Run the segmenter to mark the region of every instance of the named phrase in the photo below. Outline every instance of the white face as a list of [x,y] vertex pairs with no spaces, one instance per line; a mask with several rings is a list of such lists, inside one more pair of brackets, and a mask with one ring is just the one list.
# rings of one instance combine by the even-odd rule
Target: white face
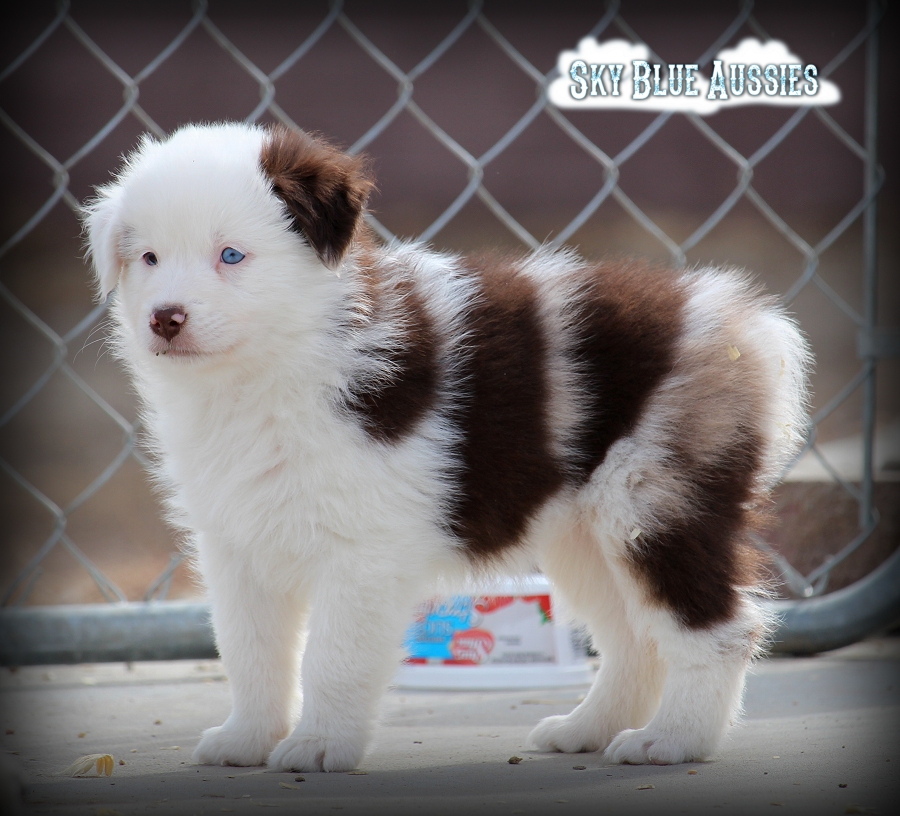
[[196,358],[232,352],[255,332],[257,307],[250,283],[259,276],[265,263],[246,241],[210,235],[195,235],[192,247],[176,247],[163,238],[145,237],[135,230],[128,239],[128,251],[119,285],[120,308],[138,345],[155,355],[164,355],[173,359]]
[[143,150],[108,192],[89,225],[97,266],[104,228],[109,233],[118,279],[102,282],[105,288],[118,287],[117,314],[134,352],[160,358],[161,363],[263,354],[280,334],[299,331],[315,317],[317,286],[328,274],[311,249],[289,227],[281,202],[276,198],[259,168],[259,137],[235,143],[234,135],[223,145],[204,143],[214,135],[201,133]]

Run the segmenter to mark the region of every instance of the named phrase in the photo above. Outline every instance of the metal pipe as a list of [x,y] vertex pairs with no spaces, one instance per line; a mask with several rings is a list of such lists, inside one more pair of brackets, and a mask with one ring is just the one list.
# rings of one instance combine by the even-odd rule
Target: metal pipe
[[[19,608],[0,609],[0,666],[149,660],[208,659],[217,657],[207,604],[168,600],[163,602]],[[836,649],[895,626],[900,622],[900,554],[900,550],[862,580],[828,595],[802,601],[773,601],[768,604],[778,615],[779,622],[771,652],[806,654]]]
[[817,598],[799,601],[771,601],[768,605],[779,615],[779,624],[771,651],[777,653],[807,654],[826,651],[848,645],[864,638],[896,627],[900,622],[900,550],[896,550],[885,562],[864,578],[847,587]]
[[8,608],[0,610],[0,666],[152,660],[204,659],[217,657],[207,604],[179,601],[72,605]]
[[[863,314],[864,319],[863,332],[869,340],[869,352],[865,358],[866,376],[863,386],[862,435],[863,442],[861,484],[862,500],[859,507],[859,525],[861,530],[871,524],[874,499],[873,468],[876,415],[876,384],[877,358],[874,348],[877,314],[878,249],[877,244],[877,196],[873,195],[878,186],[878,123],[879,57],[878,27],[874,26],[867,40],[865,55],[865,68],[866,72],[864,138],[866,152],[864,186],[865,195],[871,198],[863,216],[863,253],[864,269]],[[873,25],[881,13],[879,0],[868,0],[868,23]]]

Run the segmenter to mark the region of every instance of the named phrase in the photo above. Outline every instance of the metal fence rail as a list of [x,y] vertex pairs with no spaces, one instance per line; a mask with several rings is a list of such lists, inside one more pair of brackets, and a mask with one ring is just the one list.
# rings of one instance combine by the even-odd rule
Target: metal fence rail
[[[321,21],[282,63],[267,74],[235,46],[216,24],[216,12],[203,0],[193,2],[191,19],[170,43],[133,76],[124,70],[78,24],[78,8],[63,0],[49,26],[0,73],[0,86],[31,60],[40,60],[41,47],[56,31],[65,30],[122,87],[122,105],[95,134],[68,157],[53,156],[15,119],[0,108],[0,123],[42,164],[52,182],[52,192],[22,226],[0,244],[0,275],[10,253],[31,235],[60,201],[76,212],[80,203],[70,191],[70,173],[129,116],[160,138],[166,133],[140,103],[141,86],[196,33],[203,32],[259,87],[259,103],[244,116],[249,123],[267,115],[292,127],[300,127],[278,101],[285,76],[331,28],[340,27],[396,85],[396,101],[350,146],[351,153],[366,150],[403,113],[411,115],[467,172],[467,181],[451,203],[418,237],[431,240],[476,197],[514,237],[532,249],[542,243],[495,198],[485,181],[486,170],[541,116],[546,116],[602,170],[604,181],[591,199],[549,243],[564,244],[608,200],[612,200],[662,246],[676,265],[741,202],[748,202],[802,256],[796,279],[782,296],[788,306],[807,288],[816,287],[857,329],[860,340],[859,367],[854,376],[813,416],[806,446],[858,506],[859,532],[819,568],[805,575],[772,550],[788,589],[802,601],[780,606],[787,622],[780,634],[781,648],[796,651],[833,646],[865,634],[857,624],[836,627],[826,610],[866,622],[862,629],[893,624],[900,616],[897,592],[900,574],[896,556],[864,585],[818,599],[826,591],[829,574],[866,540],[879,522],[873,499],[873,444],[875,424],[875,373],[878,360],[896,351],[894,339],[876,329],[876,199],[884,177],[877,158],[878,92],[878,27],[887,4],[871,0],[865,26],[849,34],[845,45],[818,74],[826,78],[861,48],[866,55],[864,144],[859,143],[822,107],[800,107],[752,155],[743,155],[697,114],[660,113],[623,149],[612,156],[591,141],[564,112],[549,104],[546,89],[559,72],[532,65],[492,22],[490,5],[472,1],[437,46],[409,71],[402,70],[359,29],[339,0],[323,9]],[[91,576],[110,605],[105,612],[80,609],[74,628],[61,625],[65,612],[19,608],[3,613],[0,656],[6,662],[82,659],[185,656],[184,645],[167,652],[158,632],[171,632],[174,611],[184,613],[197,655],[209,653],[209,632],[197,623],[203,607],[175,602],[127,605],[125,593],[85,554],[66,529],[70,516],[110,481],[130,457],[147,464],[135,439],[139,428],[114,408],[72,367],[68,352],[104,319],[105,303],[94,307],[64,335],[54,330],[0,280],[0,296],[52,350],[52,359],[0,418],[1,429],[30,406],[54,375],[63,374],[119,428],[122,446],[106,467],[73,501],[61,507],[7,461],[0,460],[9,488],[21,490],[40,503],[55,524],[10,585],[0,588],[3,607],[22,607],[40,576],[42,562],[60,548],[66,549]],[[473,27],[479,28],[534,85],[535,101],[505,134],[480,155],[474,155],[437,124],[414,99],[415,84]],[[754,187],[754,171],[808,117],[816,117],[864,167],[864,194],[816,244],[807,242]],[[640,159],[672,116],[684,116],[702,139],[735,167],[735,188],[686,240],[673,239],[619,185],[620,168]],[[840,475],[817,446],[817,427],[860,389],[863,395],[862,482],[858,487]],[[863,223],[864,308],[860,313],[819,274],[820,258],[859,220]],[[754,15],[752,1],[738,3],[733,18],[695,60],[702,68],[746,26],[764,41],[770,38]],[[628,13],[612,0],[587,35],[641,40],[628,23]],[[130,626],[163,627],[142,646],[110,634],[127,619]],[[168,566],[147,588],[144,600],[163,599],[181,556],[175,553]],[[394,237],[386,226],[370,214],[369,224],[386,240]],[[856,612],[862,595],[877,603],[878,612]],[[61,639],[72,643],[71,650],[49,646]],[[841,629],[835,638],[821,634],[827,629]],[[41,657],[37,644],[48,646]],[[109,650],[99,648],[106,637]],[[96,622],[105,615],[109,625]]]

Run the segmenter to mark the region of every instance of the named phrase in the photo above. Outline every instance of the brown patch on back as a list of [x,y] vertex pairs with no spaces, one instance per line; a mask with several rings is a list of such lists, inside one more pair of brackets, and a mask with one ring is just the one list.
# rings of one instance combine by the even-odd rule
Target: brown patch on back
[[351,386],[352,399],[347,406],[358,416],[366,432],[376,440],[387,443],[396,443],[411,432],[422,417],[433,407],[436,400],[438,383],[436,337],[433,324],[420,295],[408,278],[390,282],[391,292],[383,291],[384,283],[376,280],[377,268],[361,265],[359,272],[363,286],[362,297],[371,301],[368,309],[377,313],[382,311],[386,299],[390,298],[393,307],[387,315],[390,320],[398,320],[402,327],[402,334],[391,347],[382,352],[391,374],[384,380],[363,382]]
[[574,307],[575,342],[572,352],[581,375],[578,380],[589,396],[585,405],[585,417],[573,446],[577,452],[576,461],[570,463],[579,481],[584,483],[603,461],[611,445],[634,429],[652,392],[672,369],[677,341],[681,330],[686,297],[675,273],[669,270],[632,261],[618,265],[602,265],[592,271]]
[[462,466],[457,476],[458,495],[449,520],[452,531],[466,543],[470,556],[481,558],[491,557],[523,536],[529,519],[564,482],[563,474],[552,453],[548,422],[547,341],[539,318],[535,285],[523,276],[514,274],[511,262],[471,260],[481,294],[465,316],[470,353],[458,372],[460,387],[466,392],[454,417],[462,436],[458,450]]
[[731,442],[711,465],[702,466],[684,448],[675,450],[673,466],[690,475],[694,490],[690,514],[673,522],[664,532],[642,536],[639,547],[634,548],[632,564],[656,601],[665,604],[686,626],[696,629],[708,628],[733,618],[739,599],[739,587],[758,583],[763,559],[749,540],[749,534],[761,521],[755,489],[756,474],[761,463],[762,441],[758,434],[747,426],[740,426]]
[[285,203],[290,215],[293,229],[302,234],[323,262],[334,269],[341,261],[354,236],[367,199],[374,187],[365,159],[344,153],[321,139],[277,125],[273,127],[264,142],[260,158],[261,168],[271,180],[274,193]]

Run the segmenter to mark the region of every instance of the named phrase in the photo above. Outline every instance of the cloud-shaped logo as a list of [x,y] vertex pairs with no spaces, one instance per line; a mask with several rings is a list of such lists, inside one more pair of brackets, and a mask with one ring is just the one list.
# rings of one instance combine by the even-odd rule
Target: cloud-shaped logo
[[707,71],[701,72],[695,64],[652,64],[648,46],[615,39],[599,43],[592,36],[579,41],[577,51],[565,50],[558,57],[559,76],[549,85],[548,98],[557,107],[575,109],[623,109],[648,112],[671,111],[709,115],[723,109],[746,105],[764,105],[803,106],[836,104],[842,98],[838,86],[829,80],[819,78],[816,66],[803,63],[782,41],[772,40],[764,43],[755,38],[745,38],[734,48],[720,50]]

